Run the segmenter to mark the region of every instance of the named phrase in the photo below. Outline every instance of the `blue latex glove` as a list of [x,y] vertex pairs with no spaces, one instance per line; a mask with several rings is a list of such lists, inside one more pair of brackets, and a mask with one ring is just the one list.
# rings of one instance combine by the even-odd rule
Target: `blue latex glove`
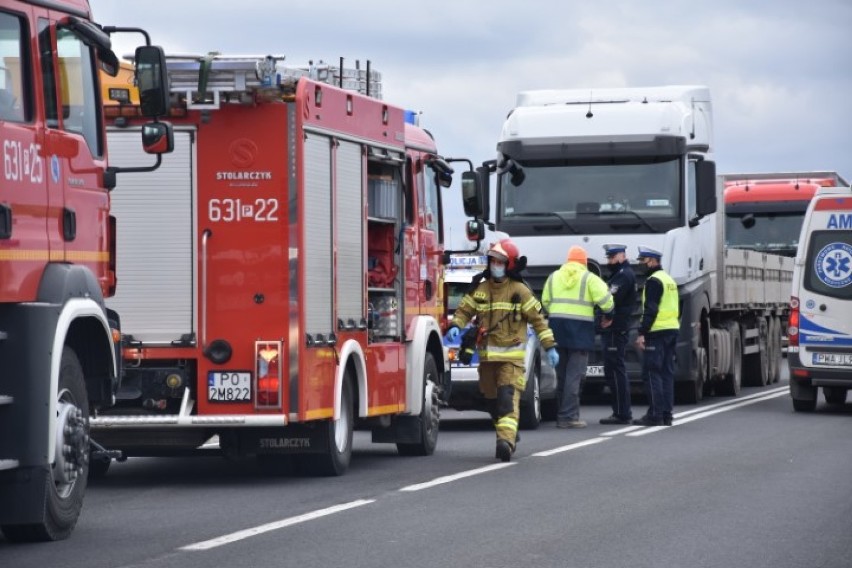
[[451,342],[455,342],[459,339],[460,333],[460,329],[456,326],[451,326],[448,330],[445,336],[447,340]]
[[556,368],[559,362],[559,355],[557,350],[554,346],[546,351],[546,353],[548,360],[552,367]]

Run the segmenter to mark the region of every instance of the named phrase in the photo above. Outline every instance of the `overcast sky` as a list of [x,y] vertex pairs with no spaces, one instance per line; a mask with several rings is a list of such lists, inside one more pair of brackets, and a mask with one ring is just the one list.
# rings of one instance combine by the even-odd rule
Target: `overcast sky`
[[[833,170],[852,180],[852,0],[715,0],[709,3],[666,0],[528,0],[524,1],[434,0],[419,2],[399,0],[90,0],[98,24],[143,27],[167,53],[283,54],[294,67],[319,59],[336,64],[341,56],[349,63],[371,61],[372,68],[382,73],[384,100],[422,113],[421,124],[433,133],[444,156],[465,156],[477,163],[494,157],[497,135],[518,91],[542,88],[589,88],[694,84],[710,86],[715,116],[715,154],[719,173]],[[133,35],[114,36],[117,54],[129,53],[138,41]],[[461,205],[456,189],[447,197],[455,219]],[[462,228],[453,226],[453,240],[457,240]]]

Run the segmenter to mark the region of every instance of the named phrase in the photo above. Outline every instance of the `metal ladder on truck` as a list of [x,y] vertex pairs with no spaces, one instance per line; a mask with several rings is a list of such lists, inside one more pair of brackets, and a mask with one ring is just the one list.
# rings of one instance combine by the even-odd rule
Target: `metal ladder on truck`
[[167,68],[171,91],[183,97],[187,110],[216,110],[224,103],[235,103],[250,104],[258,98],[272,100],[292,93],[299,78],[304,77],[357,92],[372,98],[381,99],[381,74],[370,69],[369,60],[365,69],[360,69],[360,62],[356,62],[356,68],[344,68],[342,57],[339,66],[329,65],[320,60],[317,64],[311,63],[304,67],[288,67],[283,64],[285,56],[226,56],[212,53],[205,56],[189,55],[167,55]]

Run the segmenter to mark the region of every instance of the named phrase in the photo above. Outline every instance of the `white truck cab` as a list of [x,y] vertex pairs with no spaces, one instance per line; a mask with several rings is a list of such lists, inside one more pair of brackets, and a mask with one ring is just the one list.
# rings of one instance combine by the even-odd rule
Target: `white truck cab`
[[845,404],[848,389],[852,388],[852,188],[820,188],[810,203],[802,227],[793,275],[789,332],[790,342],[788,357],[790,372],[790,391],[795,411],[812,411],[816,408],[818,388],[822,386],[826,402],[832,405]]

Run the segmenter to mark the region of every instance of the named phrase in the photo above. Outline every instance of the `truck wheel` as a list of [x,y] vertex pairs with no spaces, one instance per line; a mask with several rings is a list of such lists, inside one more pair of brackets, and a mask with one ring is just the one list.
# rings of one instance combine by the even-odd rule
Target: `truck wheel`
[[107,474],[112,462],[112,459],[106,458],[101,458],[93,459],[90,454],[88,476],[89,480],[104,478]]
[[8,540],[19,542],[54,541],[67,538],[71,533],[79,517],[87,484],[89,448],[88,423],[89,407],[83,371],[75,352],[68,347],[64,347],[61,360],[57,398],[55,461],[48,477],[42,522],[24,525],[5,525],[2,530]]
[[707,375],[707,359],[706,350],[702,347],[698,347],[693,354],[693,358],[692,363],[693,367],[690,374],[690,380],[676,383],[677,390],[676,392],[679,402],[686,404],[696,404],[702,400],[704,395]]
[[752,386],[766,386],[769,381],[769,357],[767,341],[768,339],[768,328],[766,319],[761,317],[758,326],[758,352],[749,355],[744,358],[743,365],[743,375],[745,379],[745,383]]
[[531,371],[528,376],[525,389],[520,401],[519,410],[520,415],[519,420],[519,428],[532,430],[538,428],[542,419],[542,415],[540,393],[540,362],[539,355],[535,354]]
[[416,443],[396,443],[399,455],[408,456],[423,456],[432,455],[436,447],[439,432],[440,414],[438,395],[435,386],[438,380],[438,374],[437,365],[432,354],[427,352],[424,361],[424,396],[423,404],[419,418],[420,424],[420,440]]
[[319,476],[340,476],[347,470],[351,460],[354,423],[354,409],[351,377],[346,373],[343,380],[341,395],[340,414],[338,419],[326,421],[319,427],[326,429],[325,436],[327,446],[322,453],[298,455],[300,471],[305,474]]
[[735,322],[730,322],[727,327],[732,352],[731,355],[731,368],[723,375],[723,379],[716,388],[716,393],[725,396],[737,396],[741,390],[742,376],[742,346],[739,325]]
[[774,355],[774,364],[773,371],[770,377],[770,383],[776,383],[780,381],[783,362],[782,337],[783,333],[781,319],[773,316],[772,321],[774,324],[774,331],[771,337]]
[[823,387],[823,393],[827,403],[831,405],[844,405],[847,398],[847,389],[844,387]]

